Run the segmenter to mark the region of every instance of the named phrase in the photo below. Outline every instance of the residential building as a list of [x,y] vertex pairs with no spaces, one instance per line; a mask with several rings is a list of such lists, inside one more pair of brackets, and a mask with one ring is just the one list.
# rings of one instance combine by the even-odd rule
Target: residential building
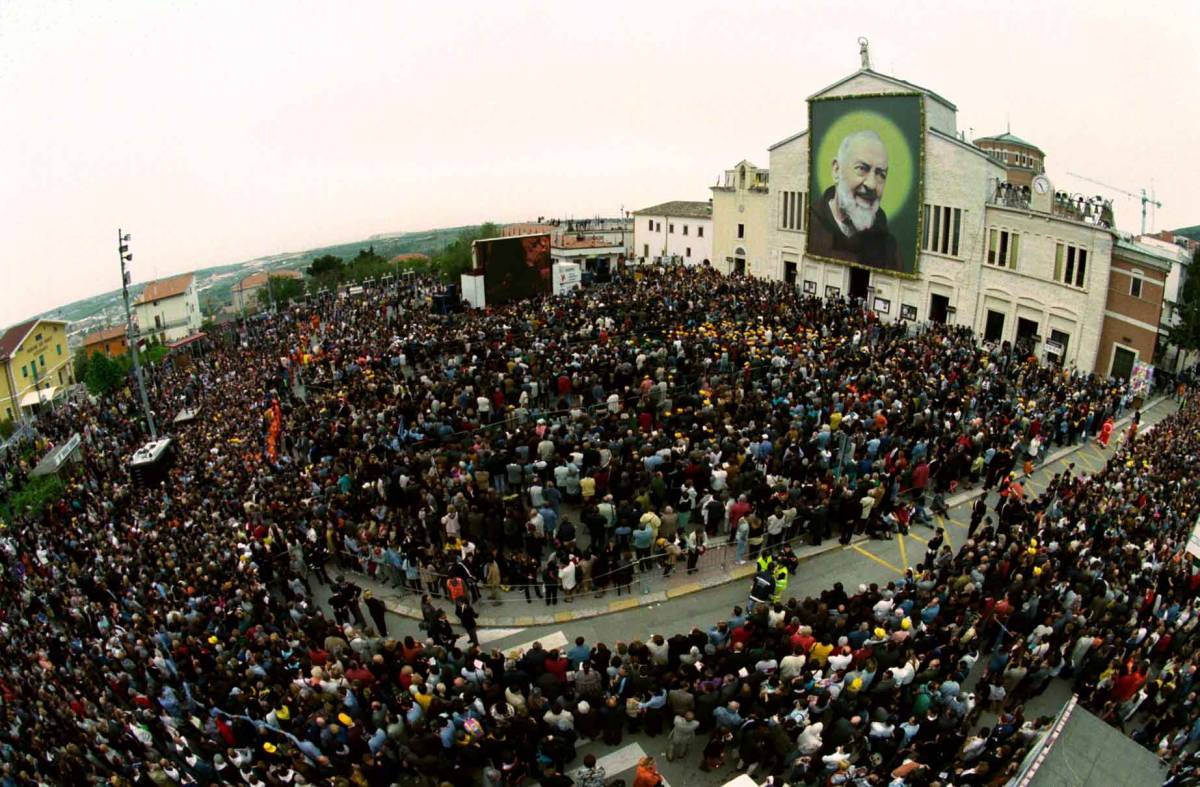
[[[1037,146],[1008,132],[970,142],[957,128],[957,106],[933,91],[865,67],[813,94],[809,100],[903,94],[919,97],[923,132],[921,156],[917,165],[921,194],[913,273],[900,273],[808,254],[810,133],[805,129],[770,146],[766,171],[746,164],[746,193],[741,194],[741,163],[713,188],[716,259],[737,258],[737,248],[745,250],[749,274],[794,282],[804,293],[828,297],[848,296],[862,301],[884,318],[969,325],[987,342],[1018,344],[1043,358],[1081,370],[1107,374],[1114,369],[1114,346],[1128,346],[1144,361],[1154,349],[1142,325],[1155,325],[1164,285],[1158,281],[1162,269],[1148,253],[1116,235],[1110,203],[1055,190],[1045,171],[1046,154]],[[635,223],[638,254],[660,255],[665,242],[677,242],[661,209],[639,210]],[[763,172],[767,210],[763,242],[756,240],[753,217],[761,191],[751,187],[758,172]],[[1110,293],[1111,287],[1134,288],[1145,287],[1140,298]],[[1117,352],[1116,373],[1123,374],[1127,355]],[[731,245],[740,224],[747,244]],[[1115,248],[1120,271],[1110,283]]]
[[1136,361],[1155,363],[1166,286],[1175,255],[1128,235],[1118,235],[1114,245],[1096,371],[1102,374],[1127,379]]
[[[712,189],[713,223],[713,265],[725,274],[748,275],[766,267],[769,256],[768,242],[769,202],[769,172],[743,160],[726,172]],[[791,192],[780,192],[776,197],[788,202],[783,207],[784,211],[793,210],[792,219],[801,222],[806,218],[799,201]],[[794,283],[797,271],[793,263],[784,270],[784,280]]]
[[303,280],[303,274],[294,270],[279,270],[275,271],[260,271],[244,278],[232,287],[233,307],[238,312],[252,312],[258,309],[260,305],[259,294],[268,281],[268,277],[274,279]]
[[0,410],[5,420],[19,420],[40,406],[49,404],[73,383],[73,371],[67,339],[67,321],[35,319],[9,328],[0,338]]
[[1180,311],[1183,295],[1183,287],[1189,276],[1192,264],[1200,248],[1200,241],[1193,240],[1184,234],[1191,227],[1184,230],[1164,231],[1139,237],[1138,241],[1155,249],[1161,254],[1171,258],[1171,266],[1166,280],[1163,304],[1160,317],[1158,351],[1154,362],[1156,367],[1174,373],[1182,370],[1196,363],[1200,357],[1195,351],[1186,351],[1170,342],[1170,332],[1183,319]]
[[683,201],[671,201],[636,211],[633,215],[634,258],[642,262],[670,261],[690,265],[708,264],[712,261],[713,221],[713,202]]
[[126,326],[121,325],[107,328],[89,334],[84,337],[82,344],[82,348],[88,357],[98,352],[113,358],[121,356],[128,352],[128,346]]
[[193,273],[188,273],[148,283],[134,305],[134,314],[139,337],[154,338],[164,344],[173,342],[197,332],[200,328],[202,317]]

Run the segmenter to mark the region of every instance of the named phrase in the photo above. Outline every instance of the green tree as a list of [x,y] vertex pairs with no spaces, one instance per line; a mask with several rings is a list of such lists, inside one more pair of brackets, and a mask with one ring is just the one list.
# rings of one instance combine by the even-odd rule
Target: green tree
[[341,258],[330,254],[326,254],[314,259],[306,271],[309,276],[313,277],[315,286],[324,287],[336,286],[343,278],[346,272],[346,265]]
[[86,348],[82,347],[77,349],[74,355],[73,360],[74,379],[81,382],[86,379],[90,360],[89,355]]
[[102,353],[96,353],[90,358],[84,382],[88,390],[92,395],[103,396],[118,388],[124,381],[126,371],[123,364]]
[[257,295],[260,307],[269,308],[273,303],[279,306],[283,306],[303,295],[304,289],[303,280],[282,276],[270,276],[266,286],[259,289]]
[[472,243],[480,239],[500,236],[500,226],[489,222],[477,227],[469,228],[460,233],[457,239],[432,259],[431,269],[438,272],[443,281],[456,283],[461,275],[471,270],[473,266]]
[[358,282],[367,279],[376,279],[390,273],[391,267],[387,259],[376,253],[373,245],[365,249],[360,249],[355,257],[351,261],[347,269],[347,279]]

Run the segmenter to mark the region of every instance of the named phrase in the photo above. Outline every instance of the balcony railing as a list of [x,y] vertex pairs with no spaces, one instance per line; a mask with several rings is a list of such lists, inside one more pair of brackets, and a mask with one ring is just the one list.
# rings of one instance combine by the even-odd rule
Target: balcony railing
[[[1079,194],[1072,194],[1065,192],[1056,192],[1052,198],[1050,214],[1058,218],[1109,228],[1114,225],[1114,220],[1111,202],[1098,196],[1089,197]],[[1024,210],[1033,210],[1031,203],[1032,194],[1029,186],[1020,186],[999,180],[988,204]]]

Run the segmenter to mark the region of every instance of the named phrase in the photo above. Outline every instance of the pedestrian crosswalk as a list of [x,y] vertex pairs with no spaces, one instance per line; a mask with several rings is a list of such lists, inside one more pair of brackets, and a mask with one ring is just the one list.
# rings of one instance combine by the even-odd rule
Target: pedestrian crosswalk
[[[480,644],[485,645],[523,632],[525,628],[487,628],[487,629],[477,629],[477,636]],[[459,637],[455,644],[458,648],[463,648],[467,646],[469,641],[468,637],[464,634]]]
[[538,637],[527,642],[502,647],[505,653],[517,650],[528,650],[536,642],[540,642],[545,650],[551,650],[557,648],[562,649],[568,644],[568,640],[565,634],[559,630]]

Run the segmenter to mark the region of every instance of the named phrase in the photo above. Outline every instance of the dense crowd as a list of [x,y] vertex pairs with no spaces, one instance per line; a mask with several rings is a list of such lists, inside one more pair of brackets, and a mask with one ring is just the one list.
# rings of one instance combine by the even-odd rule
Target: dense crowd
[[[161,421],[194,404],[202,416],[175,431],[175,465],[161,487],[135,484],[126,461],[146,437],[131,389],[99,402],[78,400],[37,420],[45,442],[83,435],[82,456],[63,500],[41,514],[16,517],[3,532],[0,784],[478,784],[604,784],[604,776],[573,753],[581,739],[616,743],[631,730],[670,734],[670,753],[711,769],[733,764],[799,784],[1002,784],[1045,722],[1023,717],[1022,703],[1057,677],[1070,677],[1086,703],[1171,759],[1200,737],[1194,690],[1195,579],[1182,548],[1197,511],[1194,400],[1146,436],[1112,427],[1134,398],[1124,384],[1042,364],[1005,346],[982,348],[965,328],[893,324],[850,303],[801,298],[786,285],[690,271],[654,272],[562,296],[449,316],[432,313],[419,292],[372,290],[361,296],[324,297],[210,336],[151,372],[151,398]],[[432,603],[406,636],[390,637],[382,602],[358,590],[355,573],[455,601],[458,621],[474,639],[475,603],[509,585],[548,605],[585,591],[626,588],[647,566],[688,564],[714,539],[733,541],[740,559],[758,563],[753,605],[704,631],[511,655],[456,643],[451,622]],[[815,598],[787,597],[788,542],[904,531],[945,493],[975,483],[1001,491],[995,511],[980,510],[961,549],[933,549],[921,566],[886,587],[833,588]],[[1064,471],[1034,500],[1016,482],[1053,447],[1091,439],[1113,440],[1107,467],[1091,479]],[[314,598],[313,583],[330,584],[329,617]],[[9,463],[8,483],[19,488],[29,467]],[[973,723],[986,706],[1000,721],[981,731]],[[646,762],[636,778],[654,784],[654,764]],[[965,685],[979,659],[984,678]]]

